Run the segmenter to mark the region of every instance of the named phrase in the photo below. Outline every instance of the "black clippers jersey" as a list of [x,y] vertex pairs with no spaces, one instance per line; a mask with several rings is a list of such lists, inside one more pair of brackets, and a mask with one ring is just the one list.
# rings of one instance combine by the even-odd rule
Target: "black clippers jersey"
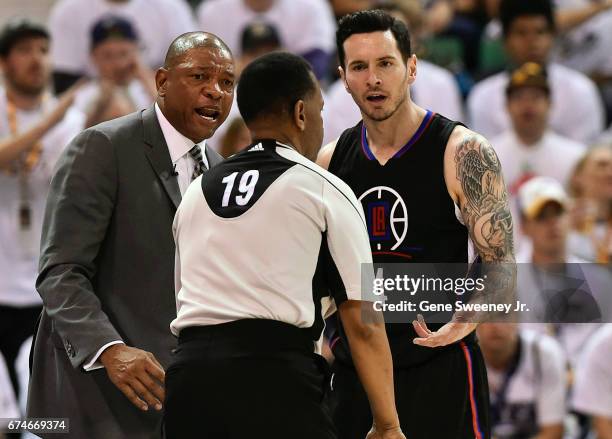
[[[444,153],[450,134],[459,123],[428,111],[422,123],[407,144],[382,166],[375,158],[368,146],[365,127],[362,122],[343,132],[338,141],[329,166],[329,171],[339,177],[349,185],[362,204],[366,218],[374,263],[468,263],[468,230],[458,219],[454,203],[448,192],[444,176]],[[423,361],[433,355],[434,349],[413,345],[412,340],[416,334],[411,324],[388,324],[387,331],[396,365],[406,365]],[[428,325],[433,331],[442,325]]]

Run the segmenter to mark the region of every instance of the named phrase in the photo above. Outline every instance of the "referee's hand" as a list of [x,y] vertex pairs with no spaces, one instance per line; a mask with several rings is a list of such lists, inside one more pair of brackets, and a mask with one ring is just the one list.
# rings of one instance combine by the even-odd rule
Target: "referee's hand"
[[162,409],[162,402],[165,396],[164,387],[165,372],[163,368],[152,354],[143,350],[121,344],[109,346],[100,356],[100,361],[104,366],[111,381],[135,406],[142,410],[147,411],[151,407],[158,411]]
[[395,427],[390,429],[382,430],[379,429],[374,425],[371,430],[366,437],[366,439],[406,439],[405,435],[402,432],[400,427]]

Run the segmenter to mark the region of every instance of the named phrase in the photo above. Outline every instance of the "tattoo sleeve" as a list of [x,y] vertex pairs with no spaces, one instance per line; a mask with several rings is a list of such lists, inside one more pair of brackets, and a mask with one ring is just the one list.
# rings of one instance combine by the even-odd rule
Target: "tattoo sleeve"
[[456,174],[464,194],[464,201],[460,205],[463,218],[472,240],[484,262],[503,261],[513,261],[513,225],[512,218],[508,205],[508,198],[502,174],[500,162],[492,146],[481,136],[474,135],[466,137],[458,147],[455,156]]
[[[456,173],[464,195],[460,207],[465,225],[482,261],[478,268],[480,275],[487,279],[485,291],[472,297],[470,301],[490,304],[513,303],[515,299],[516,267],[514,261],[513,238],[513,223],[508,201],[508,197],[503,178],[500,162],[492,146],[482,136],[472,135],[465,137],[457,149],[455,157]],[[481,322],[505,320],[511,316],[485,312],[459,316],[455,318]]]

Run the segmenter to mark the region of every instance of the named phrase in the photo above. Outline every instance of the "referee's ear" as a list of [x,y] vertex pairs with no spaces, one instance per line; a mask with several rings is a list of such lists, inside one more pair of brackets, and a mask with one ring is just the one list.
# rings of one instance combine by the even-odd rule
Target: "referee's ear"
[[295,104],[293,110],[293,121],[300,131],[305,131],[306,126],[306,122],[305,105],[304,101],[300,99]]

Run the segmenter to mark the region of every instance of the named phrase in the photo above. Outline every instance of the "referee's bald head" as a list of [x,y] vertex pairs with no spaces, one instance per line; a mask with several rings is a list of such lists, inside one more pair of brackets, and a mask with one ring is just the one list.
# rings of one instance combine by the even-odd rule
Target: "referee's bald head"
[[231,49],[218,37],[212,33],[197,31],[182,34],[173,40],[167,51],[164,63],[164,68],[169,69],[173,67],[178,61],[192,49],[207,48],[207,49],[223,51],[228,53],[231,58],[232,56]]

